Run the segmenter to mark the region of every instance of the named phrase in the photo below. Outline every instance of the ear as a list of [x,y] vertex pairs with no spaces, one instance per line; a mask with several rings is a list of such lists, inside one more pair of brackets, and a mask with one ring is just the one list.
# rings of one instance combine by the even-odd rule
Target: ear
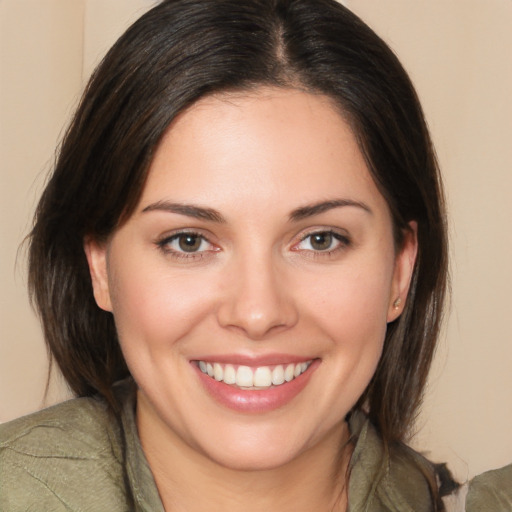
[[112,312],[112,306],[110,296],[107,265],[107,244],[99,242],[87,236],[84,240],[84,249],[88,263],[93,289],[94,296],[97,304],[100,308],[106,311]]
[[387,320],[388,323],[397,319],[404,309],[411,281],[416,259],[418,246],[417,237],[417,222],[411,221],[404,233],[403,243],[398,252],[395,259],[395,265],[389,301]]

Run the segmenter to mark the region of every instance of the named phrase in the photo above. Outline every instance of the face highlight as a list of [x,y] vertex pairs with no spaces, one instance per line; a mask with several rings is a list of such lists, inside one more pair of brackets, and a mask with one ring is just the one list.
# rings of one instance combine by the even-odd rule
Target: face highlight
[[138,410],[139,429],[152,422],[167,440],[210,462],[237,469],[262,469],[282,466],[325,443],[337,443],[346,431],[345,417],[368,385],[381,355],[387,324],[401,313],[392,306],[398,296],[405,302],[416,249],[415,236],[406,236],[403,247],[396,251],[389,208],[373,181],[349,125],[325,97],[292,90],[263,89],[250,94],[229,94],[202,99],[174,121],[158,148],[138,208],[104,246],[90,241],[86,247],[98,306],[113,312],[123,354],[139,387]]

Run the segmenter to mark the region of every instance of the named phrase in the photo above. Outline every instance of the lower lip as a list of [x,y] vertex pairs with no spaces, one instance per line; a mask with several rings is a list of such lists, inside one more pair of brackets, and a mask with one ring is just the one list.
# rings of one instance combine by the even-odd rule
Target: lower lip
[[194,364],[192,365],[196,370],[203,385],[211,396],[219,403],[231,409],[239,412],[254,413],[260,413],[272,411],[282,407],[290,402],[305,388],[313,373],[320,363],[320,360],[314,360],[307,370],[302,374],[291,381],[278,386],[268,388],[259,390],[242,390],[236,387],[214,379],[205,374]]

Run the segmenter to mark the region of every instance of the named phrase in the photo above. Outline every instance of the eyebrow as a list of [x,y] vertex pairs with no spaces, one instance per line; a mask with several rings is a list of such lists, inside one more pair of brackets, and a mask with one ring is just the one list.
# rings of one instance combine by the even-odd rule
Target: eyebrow
[[194,218],[217,223],[225,223],[226,221],[224,217],[217,211],[213,209],[187,204],[168,202],[170,201],[159,201],[146,206],[142,211],[142,213],[157,211],[161,211],[178,214]]
[[[202,220],[218,223],[226,223],[226,220],[218,210],[189,204],[177,203],[165,201],[158,201],[147,206],[142,211],[142,213],[156,211],[160,211],[178,214]],[[371,214],[374,212],[363,202],[346,199],[335,199],[320,202],[298,208],[292,211],[289,216],[290,220],[294,222],[323,213],[332,209],[349,206],[359,208]]]
[[290,213],[290,221],[297,221],[323,213],[332,209],[349,206],[359,208],[371,214],[373,214],[372,210],[363,202],[346,199],[334,199],[316,203],[295,209]]

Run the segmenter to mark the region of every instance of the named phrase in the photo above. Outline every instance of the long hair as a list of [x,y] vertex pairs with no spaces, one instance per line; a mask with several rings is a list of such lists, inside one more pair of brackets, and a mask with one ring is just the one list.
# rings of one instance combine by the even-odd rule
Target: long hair
[[438,336],[447,282],[447,246],[443,195],[437,163],[419,101],[408,76],[389,47],[355,15],[333,0],[165,0],[133,24],[111,49],[93,75],[63,141],[55,167],[38,206],[30,239],[29,280],[32,297],[41,317],[47,346],[72,390],[79,396],[101,394],[114,406],[113,382],[130,375],[119,347],[112,315],[96,307],[83,246],[84,236],[105,240],[131,215],[141,195],[152,158],[162,136],[174,118],[200,98],[218,92],[250,90],[262,86],[293,88],[330,96],[352,128],[374,180],[390,207],[397,247],[411,219],[418,223],[418,254],[406,307],[399,319],[388,326],[382,357],[372,381],[356,406],[365,409],[387,445],[404,439],[420,404]]

